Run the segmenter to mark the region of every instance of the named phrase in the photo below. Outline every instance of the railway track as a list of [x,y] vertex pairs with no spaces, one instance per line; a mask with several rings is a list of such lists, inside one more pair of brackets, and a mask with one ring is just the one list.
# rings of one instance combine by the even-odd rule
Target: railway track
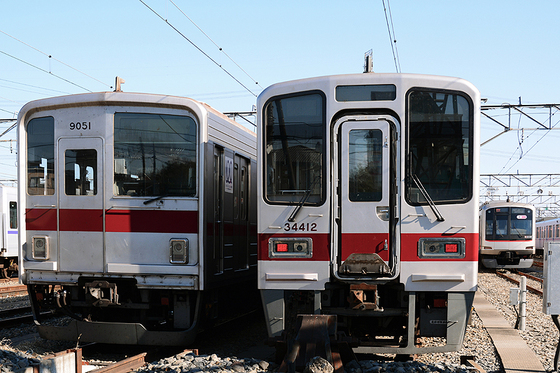
[[18,296],[27,295],[27,286],[14,283],[16,284],[12,285],[4,286],[0,287],[0,298],[5,298],[14,296]]
[[[516,279],[502,272],[496,271],[496,275],[509,281],[517,285],[521,283]],[[542,297],[543,295],[543,291],[529,285],[526,285],[527,290]],[[542,283],[542,279],[529,275],[520,273],[521,276],[525,276],[526,277],[531,278]]]
[[[17,326],[23,324],[32,323],[34,319],[32,313],[30,306],[24,306],[0,311],[0,328],[7,328]],[[40,314],[44,317],[51,317],[56,314],[53,312],[48,311]]]

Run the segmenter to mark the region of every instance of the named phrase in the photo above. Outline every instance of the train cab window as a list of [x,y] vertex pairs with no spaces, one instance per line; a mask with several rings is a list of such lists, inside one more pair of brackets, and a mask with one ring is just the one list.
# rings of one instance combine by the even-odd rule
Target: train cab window
[[305,92],[295,96],[274,97],[264,106],[264,149],[266,181],[265,200],[270,203],[296,204],[302,202],[309,205],[319,205],[324,203],[327,178],[323,176],[325,172],[325,150],[326,146],[325,101],[323,94],[311,92]]
[[349,136],[349,197],[350,201],[381,201],[382,197],[382,132],[379,130],[351,130]]
[[472,198],[473,178],[473,125],[472,102],[465,96],[459,93],[446,91],[437,91],[425,89],[413,89],[408,93],[407,109],[408,113],[407,130],[407,149],[408,153],[406,195],[407,201],[413,205],[423,205],[428,203],[428,197],[436,203],[466,202]]
[[10,201],[9,206],[9,210],[10,228],[12,229],[16,229],[18,228],[17,223],[17,202],[13,201]]
[[73,150],[69,149],[65,151],[65,191],[66,195],[83,196],[97,195],[97,151],[93,149],[85,149]]
[[54,195],[55,191],[54,156],[54,117],[43,117],[30,120],[26,127],[27,141],[27,191],[29,195]]
[[522,207],[500,208],[494,208],[486,210],[486,225],[485,230],[486,240],[506,240],[510,241],[519,240],[527,240],[532,238],[533,232],[533,211]]
[[114,196],[131,196],[150,197],[173,196],[196,197],[197,162],[197,123],[193,118],[186,116],[164,115],[160,114],[116,113],[114,119]]

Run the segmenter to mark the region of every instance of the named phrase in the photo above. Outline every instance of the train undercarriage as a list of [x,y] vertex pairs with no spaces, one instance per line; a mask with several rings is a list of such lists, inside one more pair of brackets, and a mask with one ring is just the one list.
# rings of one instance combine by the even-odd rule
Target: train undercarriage
[[[239,291],[246,291],[251,288],[239,284],[206,291],[167,289],[141,289],[134,279],[96,278],[81,277],[77,284],[59,286],[45,285],[28,285],[34,315],[40,334],[43,338],[57,340],[73,340],[83,342],[99,342],[121,344],[162,345],[187,345],[192,344],[199,332],[239,313],[250,312],[258,307],[258,296],[254,297],[256,301],[252,304],[240,301]],[[57,311],[69,317],[68,322],[65,326],[50,326],[42,323],[40,313],[49,310]]]
[[[452,293],[448,292],[405,292],[402,285],[386,286],[359,284],[347,286],[343,284],[332,284],[322,292],[302,291],[264,290],[262,294],[270,330],[274,328],[280,313],[284,314],[284,329],[275,336],[274,342],[279,346],[295,338],[301,323],[298,319],[301,315],[319,314],[336,316],[336,340],[346,342],[356,353],[385,353],[408,354],[453,351],[460,349],[475,292]],[[284,309],[277,309],[281,303]]]

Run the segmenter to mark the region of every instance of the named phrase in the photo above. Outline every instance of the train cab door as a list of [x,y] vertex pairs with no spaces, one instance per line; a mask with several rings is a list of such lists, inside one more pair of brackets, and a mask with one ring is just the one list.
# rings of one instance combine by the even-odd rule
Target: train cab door
[[348,119],[339,120],[337,141],[338,141],[336,162],[338,162],[338,218],[336,222],[338,229],[338,254],[338,275],[342,277],[362,278],[383,277],[390,276],[395,265],[395,208],[396,200],[395,185],[396,181],[395,160],[396,153],[395,126],[383,117],[376,120],[352,120]]
[[102,138],[60,138],[58,142],[58,184],[57,188],[58,194],[59,244],[58,250],[60,267],[60,271],[81,271],[104,272],[104,223],[102,165],[103,155]]

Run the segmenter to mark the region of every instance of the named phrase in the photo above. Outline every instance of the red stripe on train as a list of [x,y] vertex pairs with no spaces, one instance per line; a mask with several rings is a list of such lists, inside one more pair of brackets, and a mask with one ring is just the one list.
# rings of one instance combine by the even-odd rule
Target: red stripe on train
[[103,217],[102,210],[74,209],[61,209],[59,213],[59,227],[60,231],[78,231],[101,232],[103,229]]
[[57,231],[57,211],[55,208],[49,209],[40,209],[34,208],[26,210],[25,219],[26,228],[29,230],[44,231]]
[[148,210],[108,210],[106,213],[106,232],[143,232],[166,233],[198,233],[198,211],[176,211]]
[[[106,232],[139,232],[162,233],[198,233],[198,212],[194,211],[128,210],[111,210],[105,212]],[[102,210],[72,209],[60,209],[60,231],[84,231],[103,232],[103,221]],[[57,209],[26,209],[26,230],[56,231],[58,227],[57,222]]]

